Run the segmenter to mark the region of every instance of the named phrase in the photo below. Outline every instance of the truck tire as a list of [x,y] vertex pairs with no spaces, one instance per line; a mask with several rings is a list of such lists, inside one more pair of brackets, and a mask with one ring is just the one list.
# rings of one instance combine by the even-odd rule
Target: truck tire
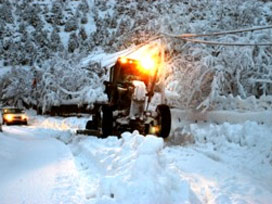
[[101,116],[102,106],[99,104],[95,104],[94,108],[93,109],[92,120],[88,120],[86,125],[86,129],[91,130],[99,130],[97,129],[101,128]]
[[168,106],[164,104],[161,104],[157,106],[156,111],[158,115],[157,117],[158,125],[160,126],[160,130],[158,134],[159,137],[166,138],[168,137],[171,129],[171,114],[169,106]]
[[102,105],[102,137],[105,138],[109,136],[110,135],[112,135],[113,131],[113,112],[112,107],[108,105],[104,105],[103,107]]
[[92,120],[88,120],[86,124],[86,125],[85,129],[89,130],[93,129],[93,121]]

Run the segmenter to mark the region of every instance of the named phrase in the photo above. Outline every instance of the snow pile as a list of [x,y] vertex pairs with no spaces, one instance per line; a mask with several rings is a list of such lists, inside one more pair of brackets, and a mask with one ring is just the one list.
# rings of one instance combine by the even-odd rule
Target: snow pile
[[272,146],[271,127],[266,125],[259,125],[254,122],[247,122],[243,124],[232,124],[226,123],[222,125],[208,124],[192,124],[184,127],[178,137],[193,137],[194,142],[184,147],[178,144],[172,145],[171,140],[165,143],[159,138],[151,136],[143,137],[136,132],[123,134],[120,140],[114,137],[110,137],[105,140],[89,137],[77,137],[69,144],[76,158],[77,164],[82,176],[82,182],[86,184],[84,188],[88,199],[98,203],[202,203],[268,203],[271,199],[272,173],[271,150]]
[[[238,161],[242,164],[237,164],[241,168],[246,165],[249,169],[248,170],[255,172],[256,170],[259,174],[263,166],[266,165],[272,167],[272,128],[267,125],[259,125],[255,122],[248,121],[243,124],[233,124],[225,123],[221,125],[210,124],[201,129],[201,125],[193,124],[190,125],[190,132],[195,136],[196,144],[207,147],[207,143],[210,148],[212,148],[214,152],[219,152],[222,154],[226,154],[234,156],[232,157],[237,157],[236,153],[246,153],[238,156],[240,156],[244,158]],[[265,172],[265,169],[262,173],[263,176],[268,175],[272,178],[272,172]],[[229,152],[234,147],[238,150]],[[230,160],[225,162],[231,162]]]
[[41,128],[45,128],[59,130],[71,130],[73,133],[73,130],[80,129],[84,129],[88,120],[91,118],[87,117],[83,117],[81,118],[75,117],[69,117],[65,118],[59,117],[54,118],[52,117],[47,117],[34,115],[30,117],[30,121],[31,125],[33,125],[37,126]]
[[[248,122],[237,124],[224,123],[220,125],[209,123],[188,124],[177,128],[175,136],[193,138],[193,142],[187,141],[183,147],[179,143],[173,144],[171,140],[165,141],[152,135],[142,136],[136,130],[132,133],[126,132],[122,134],[122,138],[112,137],[101,139],[91,136],[75,135],[65,128],[61,128],[64,118],[45,118],[38,116],[32,118],[32,126],[4,126],[0,138],[0,203],[30,203],[35,201],[45,203],[95,203],[100,204],[128,203],[155,204],[196,203],[259,203],[263,204],[270,203],[272,196],[272,129],[270,125],[264,125],[253,122]],[[78,124],[75,118],[70,117],[65,125],[74,127]]]
[[178,129],[183,128],[184,124],[193,123],[199,123],[197,122],[207,123],[222,124],[228,122],[226,123],[237,124],[242,124],[248,121],[256,122],[258,124],[263,124],[270,125],[272,124],[272,120],[271,115],[272,115],[272,111],[255,111],[257,112],[249,111],[230,111],[226,110],[214,111],[204,111],[202,112],[189,110],[171,109],[172,123],[171,128],[173,133]]
[[[160,204],[169,203],[197,203],[199,202],[196,196],[192,191],[189,183],[182,178],[177,172],[174,166],[167,166],[161,154],[164,144],[163,139],[152,136],[143,137],[136,131],[131,134],[127,132],[122,134],[122,138],[119,142],[116,138],[110,138],[106,140],[98,140],[93,138],[85,139],[77,143],[77,148],[74,144],[72,147],[74,154],[82,159],[81,164],[86,163],[83,171],[88,171],[84,174],[89,176],[89,182],[92,182],[92,188],[86,187],[86,193],[91,199],[95,199],[96,203],[147,203],[156,203]],[[97,169],[95,172],[88,168]]]
[[188,180],[194,192],[202,202],[207,203],[261,203],[265,204],[271,202],[272,190],[272,129],[270,125],[261,125],[254,122],[246,122],[239,124],[233,124],[225,123],[220,125],[212,124],[193,124],[185,125],[180,131],[179,138],[181,142],[183,137],[193,137],[194,141],[190,144],[186,143],[185,147],[176,146],[178,141],[168,141],[169,146],[164,151],[166,159],[171,160]]
[[[66,144],[70,143],[74,137],[76,132],[76,130],[81,129],[85,129],[85,128],[87,121],[91,118],[87,117],[78,118],[76,117],[66,117],[68,118],[57,117],[53,118],[53,117],[38,116],[33,113],[29,113],[32,115],[29,118],[29,125],[37,127],[48,134],[46,134],[47,137],[51,137],[57,139]],[[35,131],[35,129],[29,128],[29,132]]]
[[272,96],[266,96],[264,95],[257,99],[255,96],[248,97],[244,99],[243,99],[239,96],[234,97],[231,94],[226,97],[224,96],[219,96],[215,98],[213,103],[210,108],[210,109],[215,110],[230,110],[235,111],[233,110],[244,111],[261,111],[272,110]]

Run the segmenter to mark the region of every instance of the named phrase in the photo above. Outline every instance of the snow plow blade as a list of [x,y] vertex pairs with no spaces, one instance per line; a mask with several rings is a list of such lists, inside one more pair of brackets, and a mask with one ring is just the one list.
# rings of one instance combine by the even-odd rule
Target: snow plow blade
[[77,134],[87,135],[99,137],[99,138],[103,136],[102,135],[100,131],[98,130],[85,129],[83,130],[77,130],[76,133]]

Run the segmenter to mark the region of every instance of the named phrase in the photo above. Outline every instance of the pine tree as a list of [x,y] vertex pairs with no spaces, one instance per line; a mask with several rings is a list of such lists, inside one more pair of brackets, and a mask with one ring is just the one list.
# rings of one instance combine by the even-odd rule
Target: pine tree
[[70,52],[74,52],[76,48],[77,49],[79,46],[78,38],[76,34],[77,33],[71,33],[69,38],[68,47],[68,51]]

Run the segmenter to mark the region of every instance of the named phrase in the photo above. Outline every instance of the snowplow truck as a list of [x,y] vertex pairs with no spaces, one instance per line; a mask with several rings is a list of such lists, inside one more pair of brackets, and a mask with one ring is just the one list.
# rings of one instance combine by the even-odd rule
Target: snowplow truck
[[141,61],[123,57],[119,57],[115,64],[115,65],[110,68],[110,80],[104,82],[105,88],[105,92],[108,97],[108,102],[104,103],[98,103],[94,104],[92,119],[87,122],[86,129],[82,131],[78,131],[79,134],[88,134],[95,135],[102,138],[105,138],[111,135],[116,135],[120,138],[121,133],[125,131],[131,131],[138,130],[140,134],[146,135],[147,134],[152,134],[164,138],[168,137],[171,127],[171,114],[169,106],[165,104],[160,104],[152,111],[148,110],[149,105],[153,96],[156,83],[158,76],[158,67],[151,69],[143,65]]

